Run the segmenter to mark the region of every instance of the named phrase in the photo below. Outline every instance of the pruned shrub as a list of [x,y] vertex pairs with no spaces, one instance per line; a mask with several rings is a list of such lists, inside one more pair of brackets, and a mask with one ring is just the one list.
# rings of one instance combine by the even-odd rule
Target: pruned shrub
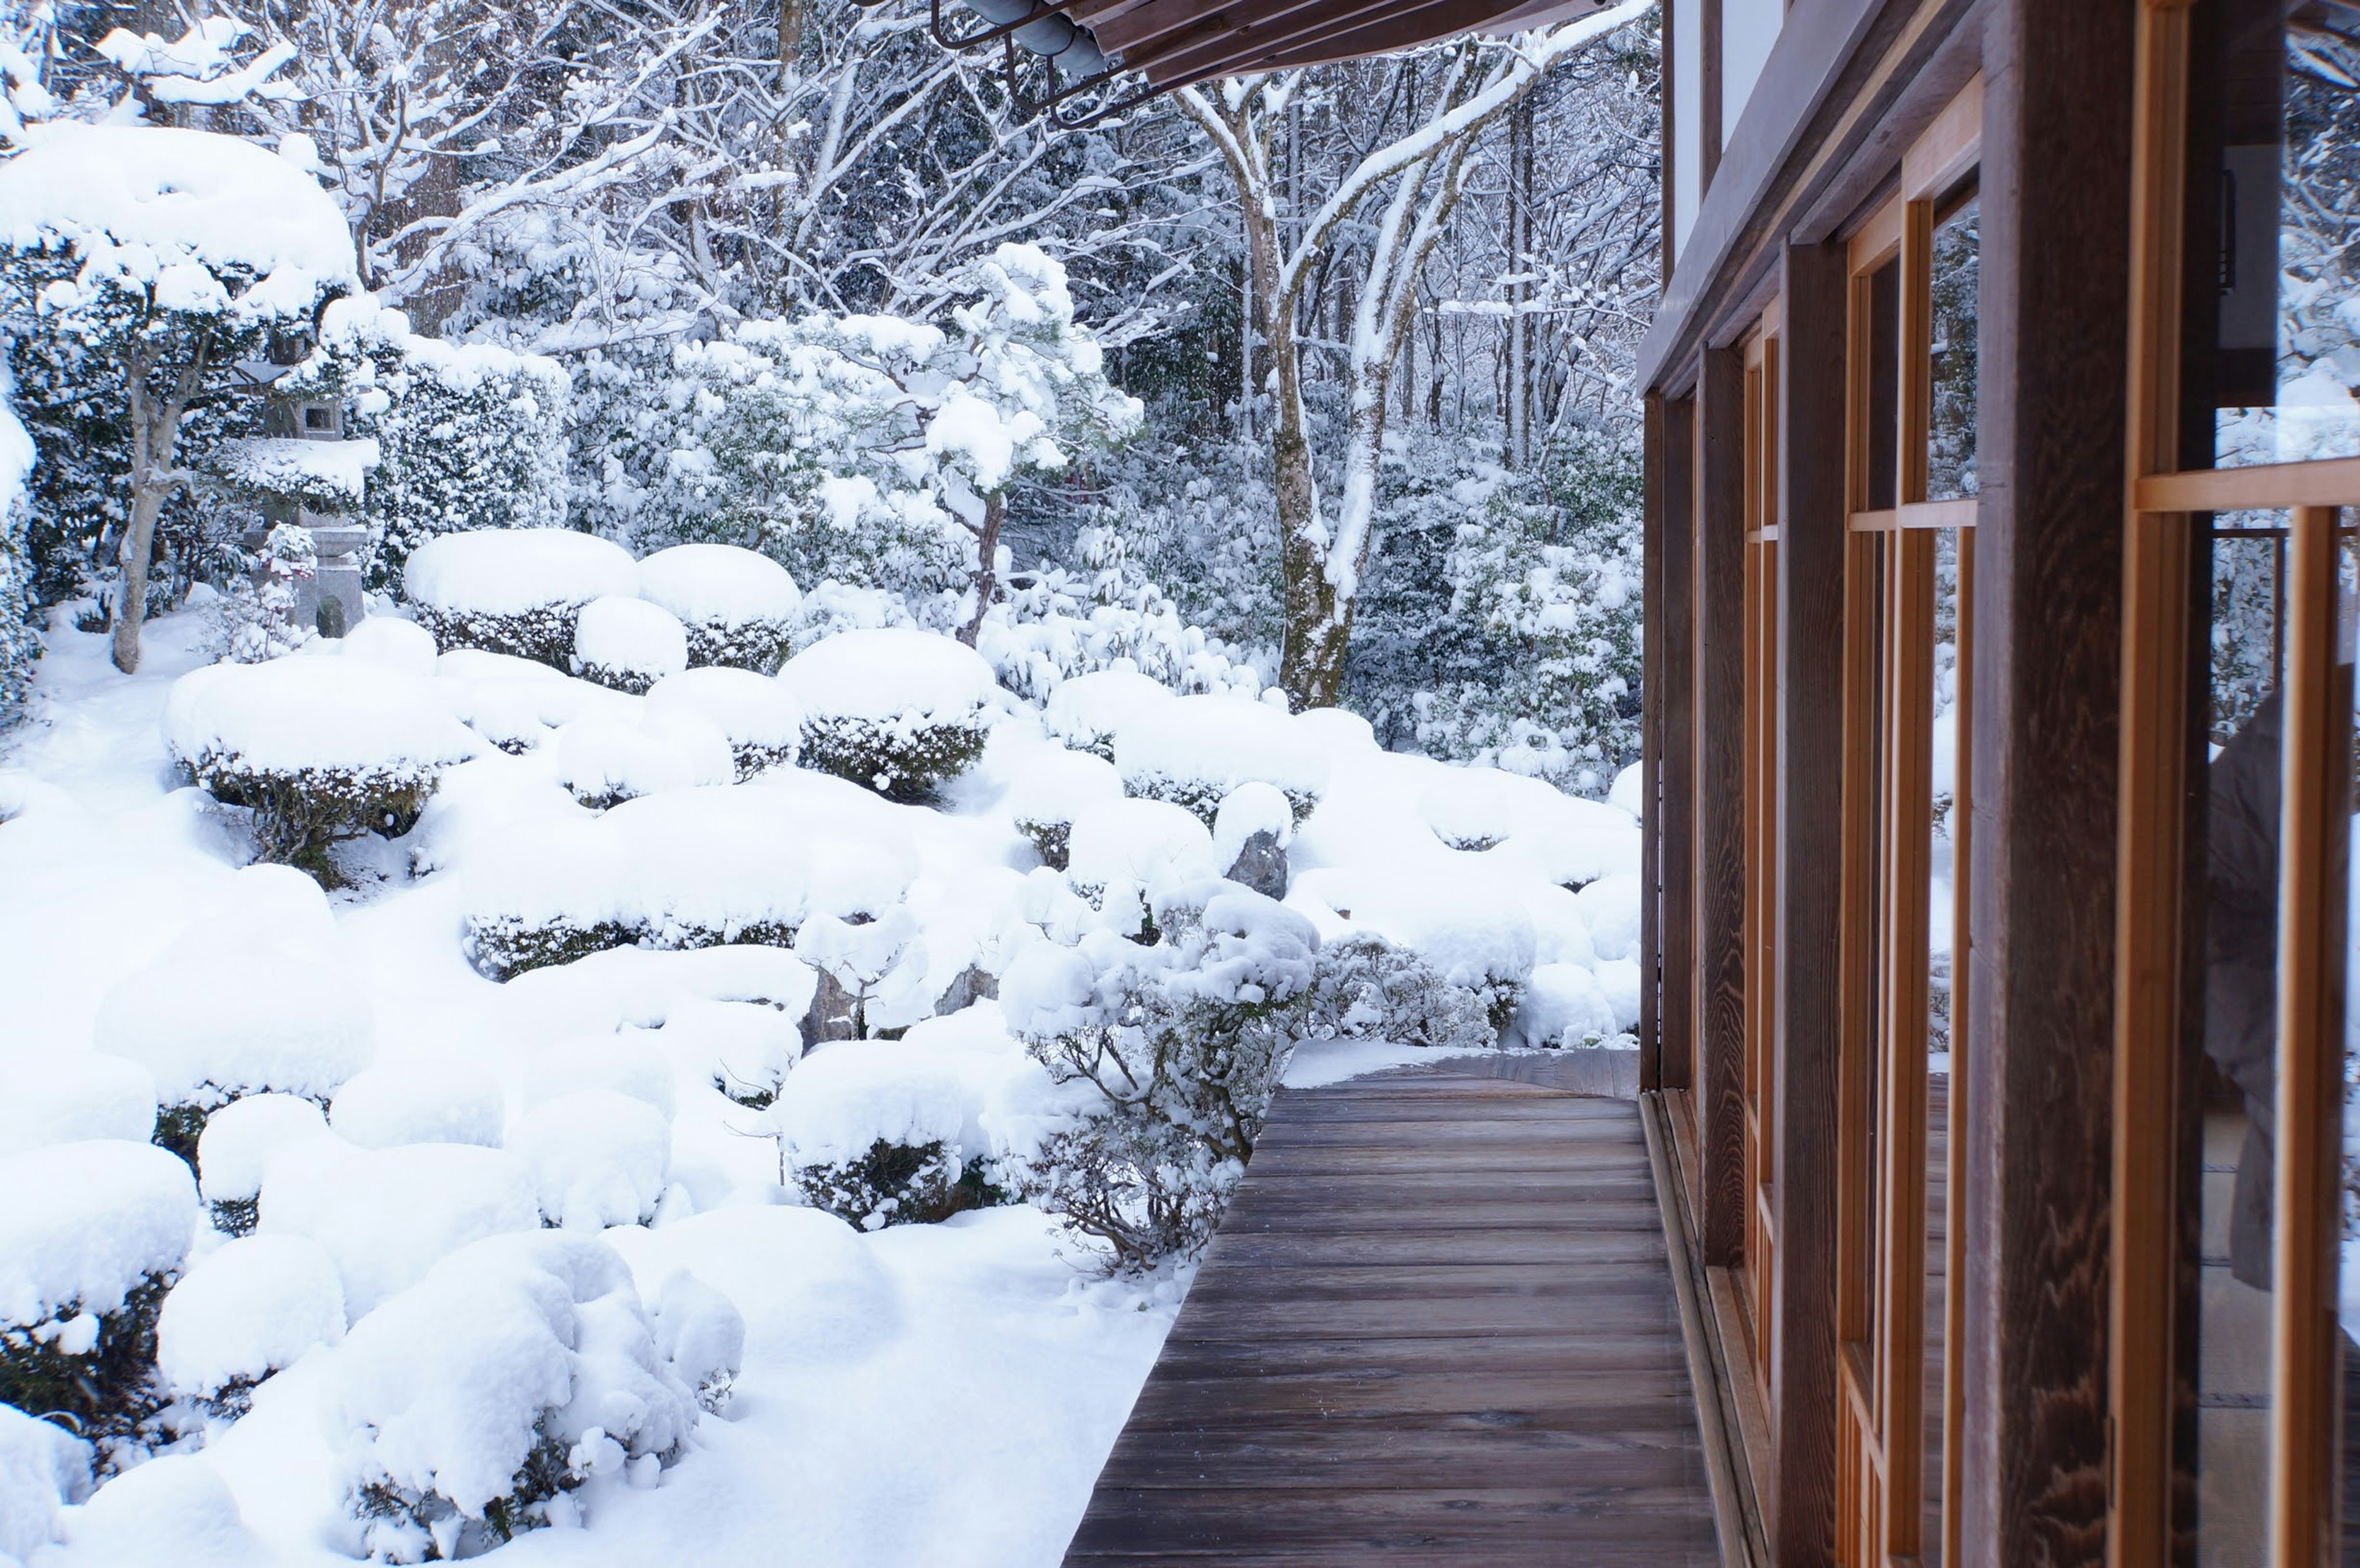
[[136,1436],[166,1402],[154,1377],[156,1320],[162,1300],[180,1269],[198,1212],[196,1191],[187,1164],[152,1145],[114,1139],[58,1145],[0,1159],[0,1191],[15,1195],[0,1211],[0,1402],[38,1415],[61,1415],[107,1453]]
[[265,1093],[245,1095],[206,1116],[199,1140],[196,1159],[201,1192],[216,1228],[235,1237],[252,1233],[257,1221],[260,1192],[271,1161],[285,1149],[330,1137],[319,1103],[295,1094]]
[[640,562],[640,595],[673,614],[685,626],[689,667],[723,666],[770,676],[788,656],[803,598],[787,569],[756,551],[721,544],[694,543],[655,551]]
[[1468,987],[1453,985],[1414,952],[1396,947],[1372,933],[1356,932],[1322,946],[1300,1031],[1303,1039],[1359,1039],[1455,1050],[1479,1050],[1497,1045],[1500,1037],[1480,994]]
[[650,720],[699,719],[719,730],[729,744],[738,780],[746,780],[767,769],[792,765],[800,750],[803,713],[781,681],[744,669],[716,666],[692,669],[657,682],[648,694],[647,711]]
[[601,811],[627,800],[670,790],[730,783],[737,776],[736,757],[725,734],[701,715],[668,708],[665,712],[650,709],[632,718],[600,714],[584,717],[564,725],[558,733],[555,756],[558,779],[581,804]]
[[652,1323],[656,1349],[679,1381],[691,1389],[699,1407],[708,1413],[720,1414],[727,1409],[742,1362],[745,1330],[742,1315],[727,1297],[688,1273],[673,1273],[663,1284],[653,1309]]
[[233,1419],[246,1412],[253,1388],[273,1373],[291,1366],[310,1348],[340,1341],[346,1327],[342,1283],[330,1256],[316,1244],[298,1236],[269,1236],[237,1239],[200,1259],[165,1297],[156,1325],[157,1367],[172,1394],[194,1400],[212,1416]]
[[1136,1273],[1199,1251],[1209,1239],[1254,1144],[1297,1031],[1305,997],[1313,986],[1317,935],[1306,920],[1276,903],[1228,883],[1213,882],[1159,903],[1154,916],[1164,939],[1148,949],[1096,932],[1075,949],[1031,949],[1002,981],[1003,1004],[1027,1046],[1058,1083],[1096,1091],[1090,1108],[1010,1166],[1019,1194],[1102,1245],[1114,1270]]
[[892,1144],[879,1139],[855,1160],[799,1163],[795,1180],[809,1203],[870,1232],[894,1224],[934,1224],[963,1211],[989,1204],[999,1194],[979,1166],[971,1166],[939,1139],[920,1145]]
[[414,1288],[355,1323],[337,1358],[326,1411],[346,1437],[337,1446],[348,1505],[370,1557],[403,1563],[469,1556],[536,1528],[581,1518],[573,1493],[593,1475],[659,1466],[679,1454],[699,1413],[694,1394],[661,1353],[628,1269],[612,1249],[595,1238],[546,1231],[489,1238],[448,1257]]
[[1120,777],[1105,758],[1083,752],[1046,749],[1027,758],[1010,781],[1008,791],[1013,824],[1034,846],[1044,865],[1062,871],[1067,868],[1072,823],[1077,811],[1096,802],[1121,799]]
[[58,1422],[41,1419],[0,1403],[0,1561],[26,1562],[55,1539],[58,1509],[82,1502],[91,1495],[93,1448]]
[[509,1137],[510,1147],[531,1170],[543,1224],[571,1230],[599,1230],[610,1225],[639,1224],[652,1217],[670,1172],[671,1132],[667,1117],[641,1098],[604,1088],[586,1088],[563,1094],[528,1112]]
[[847,632],[825,640],[789,660],[780,676],[803,709],[803,764],[868,787],[895,801],[920,802],[979,758],[989,734],[998,691],[990,668],[977,653],[950,638],[910,628]]
[[1616,1011],[1610,997],[1592,969],[1571,964],[1553,964],[1537,966],[1527,981],[1514,1025],[1516,1034],[1527,1046],[1576,1048],[1633,1043],[1619,1030]]
[[576,619],[571,666],[575,674],[596,684],[635,695],[644,694],[655,682],[689,668],[687,633],[679,619],[661,606],[639,598],[607,594],[583,605]]
[[262,858],[299,866],[333,887],[338,877],[326,853],[338,841],[371,832],[395,838],[410,831],[443,768],[475,755],[479,743],[421,679],[368,660],[313,656],[250,665],[217,664],[191,672],[176,682],[165,709],[167,747],[192,779],[223,803],[250,809]]
[[1175,695],[1167,686],[1136,670],[1108,670],[1081,674],[1061,681],[1050,694],[1042,712],[1045,729],[1070,748],[1088,752],[1112,763],[1116,734],[1127,724],[1169,702]]
[[1176,698],[1153,707],[1124,725],[1116,740],[1114,759],[1129,793],[1181,805],[1211,828],[1222,800],[1241,785],[1256,781],[1273,785],[1285,795],[1298,826],[1316,808],[1326,789],[1328,764],[1323,749],[1282,707],[1235,696],[1204,695]]
[[438,535],[417,546],[403,572],[404,590],[419,618],[442,649],[478,648],[533,659],[564,671],[571,668],[578,619],[584,606],[603,595],[636,596],[639,566],[621,547],[594,536],[562,528],[478,529]]
[[1162,800],[1121,798],[1092,801],[1076,811],[1071,825],[1066,877],[1075,891],[1114,918],[1139,922],[1135,928],[1153,932],[1153,921],[1144,900],[1161,879],[1202,880],[1218,875],[1212,839],[1203,824],[1185,808]]
[[441,1259],[486,1236],[541,1228],[532,1171],[519,1157],[504,1150],[456,1144],[410,1144],[380,1150],[360,1150],[336,1138],[290,1146],[271,1161],[264,1178],[257,1235],[305,1236],[323,1248],[334,1263],[352,1320],[357,1322],[425,1277]]

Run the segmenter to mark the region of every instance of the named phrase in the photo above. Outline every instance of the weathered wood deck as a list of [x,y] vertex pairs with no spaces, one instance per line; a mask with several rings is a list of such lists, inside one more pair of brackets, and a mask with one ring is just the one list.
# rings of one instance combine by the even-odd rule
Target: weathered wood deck
[[1389,1563],[1676,1567],[1721,1562],[1677,1299],[1638,1108],[1628,1100],[1593,1098],[1445,1067],[1282,1093],[1230,1209],[1108,1464],[1065,1561],[1075,1567],[1162,1559],[1229,1564]]

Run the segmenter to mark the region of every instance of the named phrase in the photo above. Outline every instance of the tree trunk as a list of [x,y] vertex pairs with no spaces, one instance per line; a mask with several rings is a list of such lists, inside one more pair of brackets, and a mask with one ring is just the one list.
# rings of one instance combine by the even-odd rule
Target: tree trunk
[[996,555],[1005,515],[1004,496],[996,493],[985,498],[984,519],[978,532],[979,565],[970,576],[976,591],[976,606],[969,623],[958,632],[956,639],[972,648],[977,646],[981,626],[996,589]]
[[134,351],[128,367],[129,410],[133,441],[131,483],[133,502],[129,523],[117,557],[123,570],[121,594],[113,626],[112,659],[119,671],[135,673],[140,661],[147,583],[161,506],[177,479],[171,472],[176,454],[178,429],[185,406],[203,371],[205,354],[201,347],[194,364],[180,376],[177,390],[159,405],[147,384],[154,365],[149,352]]

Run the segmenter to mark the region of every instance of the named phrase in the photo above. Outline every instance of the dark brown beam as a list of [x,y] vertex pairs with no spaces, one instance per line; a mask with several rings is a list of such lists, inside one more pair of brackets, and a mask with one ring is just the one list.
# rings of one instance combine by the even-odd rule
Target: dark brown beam
[[1660,686],[1661,713],[1657,905],[1662,976],[1658,1017],[1660,1084],[1668,1091],[1693,1089],[1694,774],[1693,610],[1696,466],[1696,400],[1688,398],[1666,403],[1663,525],[1656,541],[1661,561],[1658,659],[1651,676]]
[[1745,368],[1742,346],[1707,352],[1699,381],[1699,515],[1695,563],[1694,1027],[1697,1032],[1695,1101],[1699,1160],[1699,1240],[1707,1265],[1733,1268],[1743,1261],[1746,1196],[1744,1173],[1745,920],[1743,735],[1744,731]]
[[1975,561],[1967,1203],[1962,1557],[1979,1568],[2040,1563],[2060,1568],[2107,1562],[2108,1267],[2124,496],[2135,0],[1995,0],[1985,25],[1979,447],[1982,489]]
[[1400,9],[1339,32],[1323,32],[1315,38],[1274,54],[1251,56],[1253,70],[1292,69],[1329,63],[1413,48],[1481,28],[1525,5],[1525,0],[1438,0],[1435,3]]
[[1661,759],[1663,753],[1662,653],[1663,597],[1662,567],[1667,430],[1664,397],[1651,390],[1644,402],[1643,531],[1643,670],[1641,691],[1642,800],[1640,962],[1642,983],[1638,1029],[1641,1091],[1653,1093],[1662,1088],[1660,1026],[1661,959],[1660,916]]
[[1778,1461],[1762,1508],[1773,1560],[1788,1568],[1818,1568],[1834,1560],[1838,1380],[1836,1298],[1841,823],[1844,568],[1848,528],[1845,456],[1847,265],[1842,245],[1787,246],[1781,256],[1779,525],[1777,594],[1775,1064],[1774,1169],[1777,1239],[1769,1362],[1772,1445]]

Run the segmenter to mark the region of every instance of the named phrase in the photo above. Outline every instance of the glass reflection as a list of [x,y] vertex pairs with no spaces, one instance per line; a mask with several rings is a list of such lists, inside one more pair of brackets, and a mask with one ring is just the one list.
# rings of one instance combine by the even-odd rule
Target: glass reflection
[[1934,231],[1930,249],[1931,392],[1928,414],[1928,501],[1968,498],[1977,495],[1976,436],[1979,300],[1979,198],[1971,193]]

